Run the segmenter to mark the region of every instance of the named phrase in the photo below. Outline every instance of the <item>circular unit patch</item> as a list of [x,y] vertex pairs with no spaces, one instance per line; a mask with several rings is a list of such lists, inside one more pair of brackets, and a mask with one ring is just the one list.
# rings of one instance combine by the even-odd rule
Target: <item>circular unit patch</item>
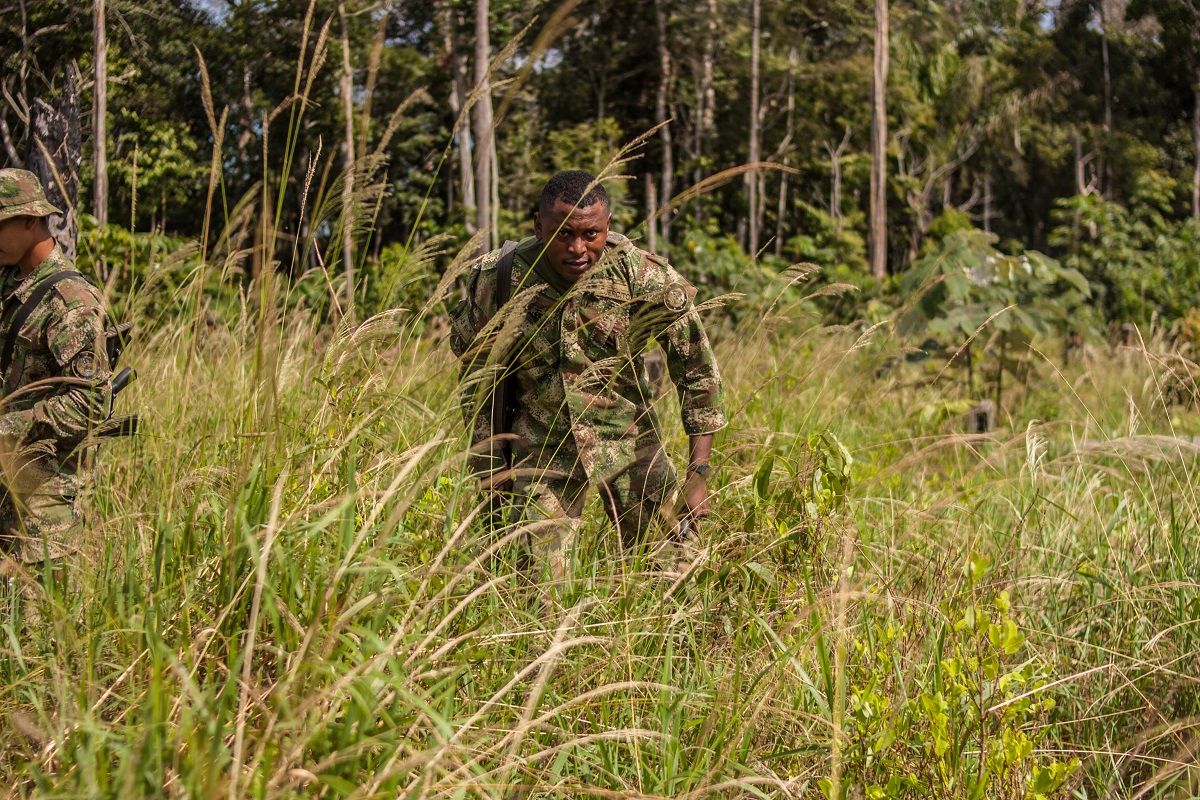
[[681,312],[687,309],[688,301],[688,295],[684,286],[677,283],[666,288],[664,292],[663,301],[665,307],[672,312]]

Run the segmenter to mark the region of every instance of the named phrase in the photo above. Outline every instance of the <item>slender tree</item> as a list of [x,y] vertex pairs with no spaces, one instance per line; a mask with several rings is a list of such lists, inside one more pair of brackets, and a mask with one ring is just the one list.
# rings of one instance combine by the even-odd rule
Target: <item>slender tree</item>
[[[782,163],[786,166],[790,166],[791,154],[795,129],[795,74],[799,61],[798,49],[793,46],[789,51],[786,84],[786,122],[785,135],[778,149]],[[776,214],[776,227],[774,239],[774,253],[777,258],[782,256],[784,232],[784,221],[786,214],[788,191],[788,172],[783,170],[780,174],[780,182]]]
[[475,11],[475,86],[479,96],[474,105],[475,175],[476,225],[479,230],[489,230],[483,246],[490,248],[497,233],[491,229],[492,212],[491,208],[493,157],[494,147],[492,126],[493,116],[489,77],[490,46],[489,33],[489,0],[476,0]]
[[886,171],[887,124],[886,95],[889,41],[888,22],[888,0],[875,0],[874,64],[872,90],[871,158],[869,224],[869,243],[871,271],[876,278],[883,279],[887,273]]
[[472,164],[472,146],[470,118],[463,111],[469,92],[466,61],[460,53],[457,32],[457,16],[450,2],[443,2],[439,8],[443,39],[443,50],[451,77],[449,101],[450,109],[455,126],[452,132],[458,160],[458,176],[462,206],[465,214],[465,224],[469,234],[475,231],[475,219],[474,170]]
[[1194,154],[1192,200],[1192,216],[1200,220],[1200,66],[1198,66],[1193,81],[1193,94],[1194,100],[1192,120],[1192,129]]
[[[667,19],[662,0],[654,0],[657,35],[657,45],[659,60],[659,79],[656,97],[656,121],[661,125],[660,134],[662,163],[660,195],[664,204],[668,204],[673,196],[674,172],[674,160],[671,127],[668,117],[667,104],[671,70],[671,53],[667,37]],[[670,249],[671,210],[660,219],[661,247],[664,254]]]
[[[759,112],[760,56],[761,22],[761,0],[752,0],[751,17],[751,86],[749,140],[749,163],[756,164],[761,160],[761,150]],[[759,209],[760,201],[759,192],[760,186],[757,169],[753,168],[746,173],[746,184],[749,208],[748,231],[748,250],[751,256],[757,256],[759,240]]]
[[[714,81],[714,55],[717,32],[717,0],[707,0],[705,8],[704,41],[701,55],[700,76],[697,87],[696,105],[697,109],[694,137],[694,148],[695,165],[692,178],[693,183],[699,183],[703,177],[703,167],[706,144],[710,138],[714,123],[715,92]],[[696,221],[699,222],[703,213],[701,203],[694,204]]]
[[107,118],[107,83],[106,0],[94,0],[93,17],[94,79],[93,130],[93,193],[92,212],[99,225],[106,225],[108,220]]

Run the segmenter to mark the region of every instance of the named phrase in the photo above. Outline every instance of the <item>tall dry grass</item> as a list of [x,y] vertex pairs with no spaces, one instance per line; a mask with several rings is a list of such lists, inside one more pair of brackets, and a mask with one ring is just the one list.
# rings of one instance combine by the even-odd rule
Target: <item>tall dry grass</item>
[[[89,522],[65,593],[40,599],[37,620],[11,591],[0,628],[0,777],[15,796],[339,797],[696,796],[823,797],[1189,797],[1197,792],[1200,719],[1195,471],[1199,418],[1173,385],[1161,344],[1099,357],[1064,372],[1047,361],[1027,389],[1012,396],[995,434],[963,436],[945,401],[958,393],[951,373],[906,368],[870,378],[900,345],[883,326],[864,331],[821,327],[799,288],[757,304],[755,321],[717,336],[732,424],[718,439],[712,515],[685,570],[622,551],[593,506],[568,580],[551,586],[512,562],[520,526],[492,538],[480,533],[478,501],[466,472],[453,360],[430,323],[438,304],[329,325],[306,311],[275,273],[283,192],[266,177],[254,194],[232,208],[159,319],[147,319],[129,357],[142,374],[123,401],[144,414],[139,438],[104,445],[88,504]],[[297,66],[296,95],[278,108],[289,117],[283,174],[329,32],[311,19],[312,59]],[[315,185],[316,162],[303,189],[311,231],[342,214],[340,184]],[[353,219],[371,220],[381,151],[363,157]],[[249,271],[252,289],[215,315],[206,286]],[[330,258],[317,268],[336,300],[338,242],[302,241]],[[439,257],[413,242],[405,270]],[[668,421],[672,452],[683,454],[684,433]],[[675,420],[674,399],[664,397],[661,418]]]

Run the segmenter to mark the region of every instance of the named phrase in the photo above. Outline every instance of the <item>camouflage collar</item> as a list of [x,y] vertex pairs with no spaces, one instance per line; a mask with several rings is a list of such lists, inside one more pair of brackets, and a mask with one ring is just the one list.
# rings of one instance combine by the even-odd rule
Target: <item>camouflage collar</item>
[[6,298],[15,297],[21,302],[25,301],[30,295],[36,285],[49,276],[70,267],[57,242],[51,252],[43,262],[34,269],[32,273],[18,283],[15,276],[15,267],[11,268],[14,272],[5,275],[5,288],[14,283],[16,284],[6,292]]

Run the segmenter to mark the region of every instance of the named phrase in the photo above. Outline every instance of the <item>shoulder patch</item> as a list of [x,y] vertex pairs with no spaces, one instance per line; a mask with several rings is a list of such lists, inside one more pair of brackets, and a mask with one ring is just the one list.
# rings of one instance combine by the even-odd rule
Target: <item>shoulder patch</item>
[[672,312],[677,313],[683,312],[687,309],[690,299],[686,285],[681,282],[675,282],[666,287],[663,294],[663,303],[665,308]]

